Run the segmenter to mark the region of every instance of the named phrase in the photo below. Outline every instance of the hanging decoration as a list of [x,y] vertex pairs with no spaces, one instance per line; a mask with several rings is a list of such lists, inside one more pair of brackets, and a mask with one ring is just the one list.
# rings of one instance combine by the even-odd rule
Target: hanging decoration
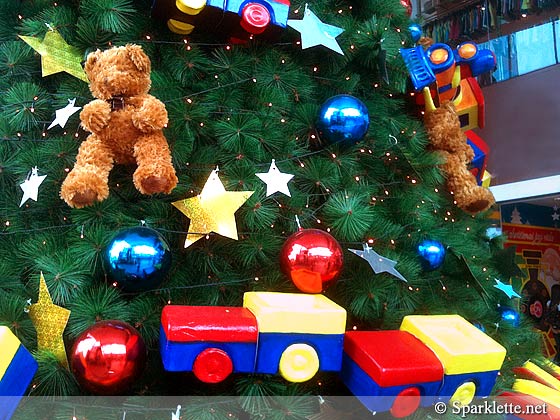
[[383,257],[376,252],[365,242],[363,245],[363,250],[349,249],[348,250],[358,256],[362,258],[368,262],[375,274],[378,274],[382,272],[386,272],[398,278],[404,282],[407,282],[406,278],[397,270],[394,268],[397,263],[396,261]]
[[79,384],[86,390],[95,394],[104,395],[118,395],[126,391],[141,375],[146,365],[147,351],[143,340],[139,332],[127,323],[117,320],[100,321],[86,329],[76,340],[73,346],[71,356],[71,369]]
[[82,108],[75,106],[76,98],[73,99],[68,99],[68,103],[65,107],[55,111],[56,116],[47,129],[50,129],[56,125],[58,125],[63,128],[64,128],[69,118],[76,112]]
[[418,42],[420,39],[422,35],[422,27],[417,23],[413,23],[408,26],[409,33],[411,34],[411,37],[414,42]]
[[446,250],[443,244],[439,242],[434,240],[426,239],[421,242],[417,247],[417,252],[421,259],[422,265],[424,269],[429,271],[434,270],[442,266],[444,262],[446,254]]
[[329,144],[341,143],[344,145],[352,145],[361,141],[367,132],[369,127],[369,116],[368,109],[362,101],[351,95],[342,94],[331,97],[323,103],[319,111],[318,119],[316,124],[320,138]]
[[47,176],[47,175],[38,176],[38,167],[33,167],[28,175],[26,179],[20,186],[23,191],[23,196],[20,203],[19,207],[22,207],[25,202],[30,199],[37,201],[38,195],[38,189],[39,187]]
[[277,167],[274,159],[273,158],[268,173],[256,173],[256,176],[260,178],[267,185],[267,189],[266,196],[268,197],[276,192],[280,192],[290,197],[292,197],[287,184],[294,176],[293,174],[282,173]]
[[42,75],[43,77],[63,71],[85,82],[89,81],[81,65],[83,54],[77,48],[67,44],[58,31],[48,25],[50,30],[46,32],[43,40],[34,37],[18,35],[19,37],[41,55],[42,59]]
[[408,16],[410,17],[412,14],[412,5],[411,0],[400,0],[400,4],[405,8]]
[[318,229],[301,229],[287,238],[280,252],[280,268],[292,281],[299,290],[306,293],[320,293],[334,283],[340,275],[343,265],[343,252],[341,246],[331,234]]
[[302,20],[295,20],[291,19],[287,21],[287,24],[301,34],[301,41],[302,49],[306,49],[315,46],[322,45],[344,56],[344,53],[336,40],[337,36],[344,32],[344,29],[331,25],[323,23],[308,7],[307,3],[305,6],[304,16]]
[[498,311],[500,314],[501,319],[505,322],[517,328],[520,324],[520,315],[517,311],[510,307],[504,306],[499,306]]
[[68,368],[68,362],[65,348],[63,340],[63,333],[69,318],[71,311],[54,304],[51,298],[43,273],[41,273],[39,287],[38,302],[29,306],[29,316],[35,327],[37,334],[37,346],[39,350],[47,350],[51,352],[62,365]]
[[201,238],[212,232],[236,240],[238,239],[237,228],[235,218],[235,212],[250,198],[254,191],[226,191],[224,186],[218,176],[218,169],[212,171],[203,188],[200,194],[194,197],[177,201],[171,204],[179,210],[190,219],[188,231],[184,247],[188,247]]
[[518,293],[514,291],[512,285],[510,284],[506,284],[500,281],[499,279],[495,278],[496,283],[497,284],[493,286],[503,292],[511,299],[512,297],[521,298],[521,297]]
[[109,243],[103,255],[104,264],[108,278],[116,286],[127,292],[139,292],[154,289],[161,285],[165,279],[171,266],[172,254],[168,244],[160,233],[147,227],[135,227],[120,231]]

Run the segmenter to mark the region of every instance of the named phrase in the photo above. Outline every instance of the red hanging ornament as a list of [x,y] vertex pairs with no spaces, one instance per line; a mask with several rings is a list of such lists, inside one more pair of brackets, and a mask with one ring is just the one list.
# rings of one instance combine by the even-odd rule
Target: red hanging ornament
[[334,283],[340,274],[343,266],[343,251],[336,239],[328,233],[317,229],[302,229],[288,237],[280,252],[280,263],[281,269],[293,282],[298,289],[306,293],[320,293]]
[[116,395],[125,391],[141,375],[146,363],[146,349],[143,339],[136,329],[124,322],[115,320],[97,322],[81,334],[75,341],[70,358],[72,371],[80,384],[83,388],[95,394],[106,395]]
[[411,0],[400,0],[400,4],[405,8],[409,17],[412,15],[412,5]]

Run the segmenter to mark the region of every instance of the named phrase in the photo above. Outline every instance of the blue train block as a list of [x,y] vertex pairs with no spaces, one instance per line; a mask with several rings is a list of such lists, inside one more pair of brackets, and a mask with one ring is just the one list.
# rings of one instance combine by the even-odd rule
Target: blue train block
[[0,326],[0,420],[9,420],[17,407],[21,398],[25,393],[37,369],[37,363],[25,347],[20,342],[10,329],[4,326]]
[[414,87],[416,91],[420,91],[425,87],[427,87],[436,82],[436,77],[432,69],[422,46],[418,46],[413,48],[401,49],[400,50],[401,55],[409,72]]
[[467,385],[471,383],[476,387],[474,395],[476,397],[488,397],[491,393],[499,371],[487,371],[485,372],[475,372],[452,375],[444,375],[443,384],[439,392],[440,399],[445,401],[460,394],[462,389]]
[[295,333],[260,333],[258,346],[259,347],[257,363],[255,371],[259,373],[274,374],[278,373],[279,369],[280,360],[285,350],[291,345],[301,343],[311,346],[317,354],[321,371],[339,371],[342,364],[342,350],[344,338],[344,334],[317,334]]

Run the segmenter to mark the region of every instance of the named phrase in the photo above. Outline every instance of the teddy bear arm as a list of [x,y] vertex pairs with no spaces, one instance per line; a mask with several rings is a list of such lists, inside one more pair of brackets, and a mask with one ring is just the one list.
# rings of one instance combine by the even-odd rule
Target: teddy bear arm
[[98,132],[107,126],[109,123],[111,115],[111,109],[110,104],[102,100],[96,99],[85,105],[80,114],[80,119],[83,126],[86,130],[93,133]]
[[168,122],[168,115],[164,104],[153,96],[147,95],[141,106],[133,116],[133,123],[135,127],[144,132],[159,130],[165,127]]
[[161,132],[154,132],[140,137],[134,147],[134,156],[137,162],[138,167],[133,176],[135,186],[142,194],[165,193],[169,193],[176,187],[178,180],[172,162],[171,154],[166,140]]

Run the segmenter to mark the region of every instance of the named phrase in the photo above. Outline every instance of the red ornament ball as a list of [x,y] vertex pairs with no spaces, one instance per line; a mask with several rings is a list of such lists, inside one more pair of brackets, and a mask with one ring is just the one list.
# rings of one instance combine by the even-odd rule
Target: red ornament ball
[[117,395],[123,393],[133,382],[139,378],[145,367],[147,354],[145,344],[139,332],[127,323],[116,320],[100,321],[90,327],[79,336],[75,342],[70,356],[72,372],[81,386],[92,393],[102,395]]
[[406,9],[408,16],[411,16],[412,14],[412,5],[411,0],[400,0],[400,4]]
[[287,238],[280,252],[280,261],[281,269],[293,282],[298,289],[306,293],[320,293],[334,283],[340,274],[343,266],[343,251],[336,239],[328,233],[317,229],[302,229]]

